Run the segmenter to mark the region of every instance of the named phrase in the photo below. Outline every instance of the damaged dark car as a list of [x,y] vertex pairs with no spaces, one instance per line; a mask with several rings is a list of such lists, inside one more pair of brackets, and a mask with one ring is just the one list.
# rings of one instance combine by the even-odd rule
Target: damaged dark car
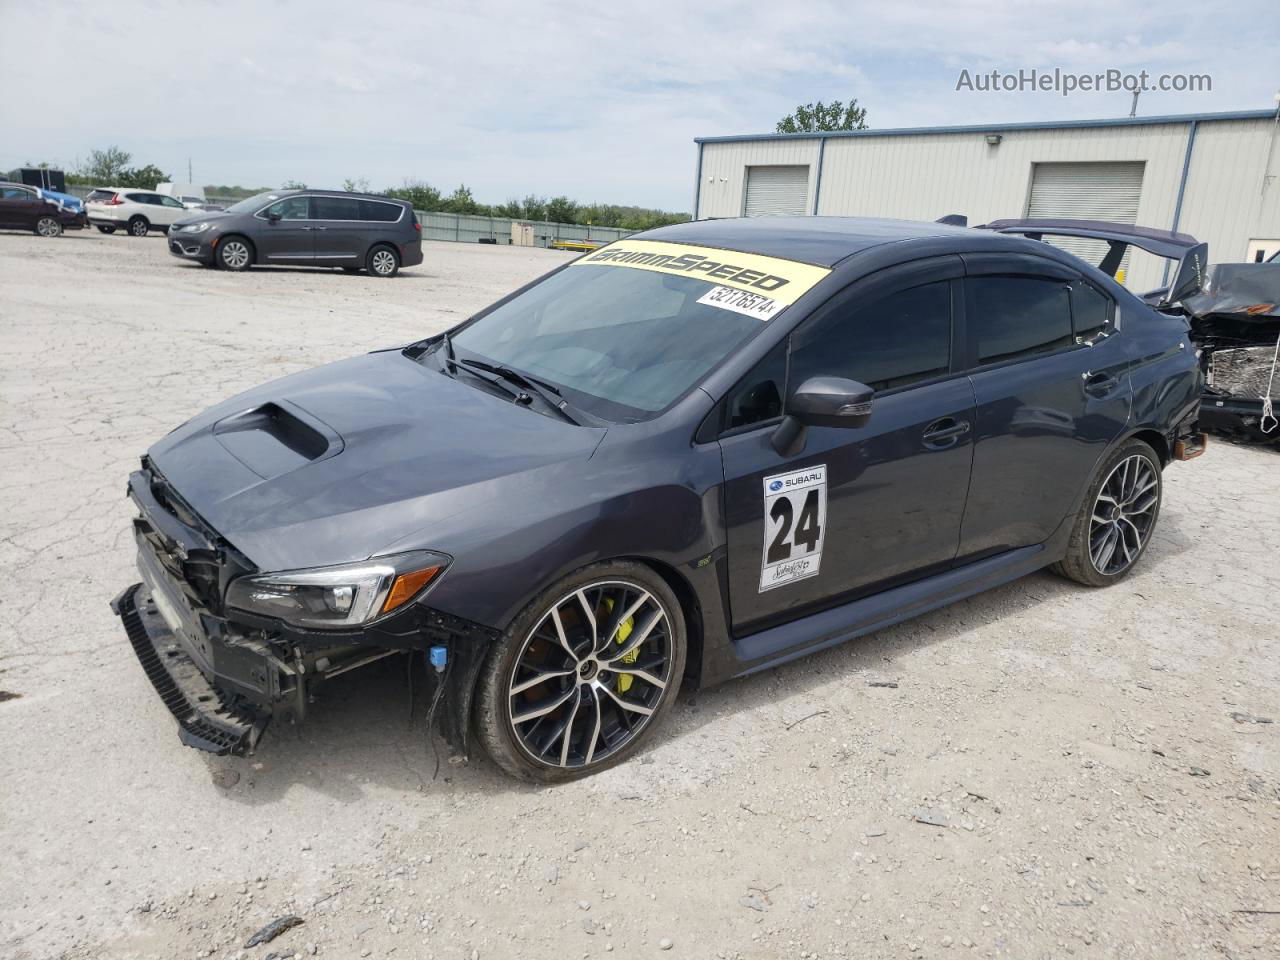
[[287,377],[212,407],[158,441],[129,480],[140,579],[113,602],[142,666],[190,746],[235,756],[255,751],[269,723],[323,709],[326,686],[353,669],[387,656],[414,657],[430,678],[437,730],[463,756],[476,740],[508,774],[539,781],[569,780],[621,762],[643,747],[680,690],[724,682],[871,632],[1047,567],[1087,586],[1108,586],[1129,574],[1149,546],[1159,516],[1164,468],[1203,449],[1197,419],[1203,380],[1182,319],[1154,310],[1095,267],[1033,239],[938,224],[834,218],[767,218],[683,223],[620,240],[561,267],[442,334]]

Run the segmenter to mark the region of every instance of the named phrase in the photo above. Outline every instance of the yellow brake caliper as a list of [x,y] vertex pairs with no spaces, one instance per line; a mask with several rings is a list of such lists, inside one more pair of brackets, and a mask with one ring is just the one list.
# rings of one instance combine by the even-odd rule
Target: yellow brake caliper
[[[634,616],[630,616],[620,624],[617,633],[617,642],[619,646],[624,646],[634,627]],[[626,693],[633,684],[633,676],[619,671],[617,679],[617,689],[619,693]],[[625,655],[621,662],[628,665],[635,663],[639,656],[639,646]],[[615,602],[610,598],[605,599],[607,611],[612,612]]]

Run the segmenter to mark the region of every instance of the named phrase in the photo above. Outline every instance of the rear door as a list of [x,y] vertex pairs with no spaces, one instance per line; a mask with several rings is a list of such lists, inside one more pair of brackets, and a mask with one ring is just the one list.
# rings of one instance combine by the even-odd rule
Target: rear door
[[317,196],[312,198],[312,215],[314,219],[315,258],[317,262],[330,265],[352,266],[361,264],[368,244],[368,234],[371,226],[362,219],[359,199],[352,197]]
[[280,199],[254,216],[262,223],[251,238],[257,249],[258,263],[281,263],[310,264],[315,263],[314,223],[311,212],[312,197],[305,196],[293,196]]
[[[725,430],[720,439],[725,475],[724,509],[728,533],[729,587],[734,634],[741,635],[947,567],[956,555],[970,469],[974,398],[969,379],[952,363],[953,307],[963,269],[958,256],[934,258],[887,270],[853,284],[808,320],[726,398]],[[800,451],[780,455],[769,442],[779,420],[781,398],[809,377],[826,375],[853,378],[875,388],[874,409],[866,424],[858,428],[808,427]]]
[[964,303],[968,358],[977,407],[972,481],[961,535],[960,558],[969,559],[1045,542],[1066,518],[1102,452],[1121,435],[1129,418],[1132,391],[1122,330],[1116,325],[1115,304],[1106,293],[1064,266],[1031,255],[965,255]]

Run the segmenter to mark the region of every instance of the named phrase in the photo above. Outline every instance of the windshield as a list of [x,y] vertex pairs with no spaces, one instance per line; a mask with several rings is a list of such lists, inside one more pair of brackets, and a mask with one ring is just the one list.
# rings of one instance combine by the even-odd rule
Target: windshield
[[277,198],[278,194],[269,192],[265,192],[241,200],[227,207],[226,212],[243,213],[256,212],[260,207]]
[[644,419],[669,406],[746,341],[760,331],[772,317],[829,272],[824,268],[707,248],[642,241],[621,241],[579,260],[458,331],[451,341],[462,357],[469,353],[547,381],[588,412],[613,421]]

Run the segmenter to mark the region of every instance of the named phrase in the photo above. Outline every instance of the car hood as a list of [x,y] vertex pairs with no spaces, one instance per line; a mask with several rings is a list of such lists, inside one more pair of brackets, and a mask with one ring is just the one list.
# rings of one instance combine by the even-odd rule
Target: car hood
[[174,222],[173,227],[179,227],[200,222],[213,222],[227,219],[236,215],[223,211],[212,211],[208,210],[202,211],[196,210]]
[[413,534],[426,528],[457,529],[467,515],[517,501],[561,473],[579,471],[603,438],[606,429],[580,426],[542,414],[443,373],[429,359],[425,366],[395,350],[343,361],[281,379],[249,391],[209,409],[169,434],[149,451],[150,460],[189,507],[262,570],[272,571],[343,563],[424,545],[448,552],[448,543],[415,543]]

